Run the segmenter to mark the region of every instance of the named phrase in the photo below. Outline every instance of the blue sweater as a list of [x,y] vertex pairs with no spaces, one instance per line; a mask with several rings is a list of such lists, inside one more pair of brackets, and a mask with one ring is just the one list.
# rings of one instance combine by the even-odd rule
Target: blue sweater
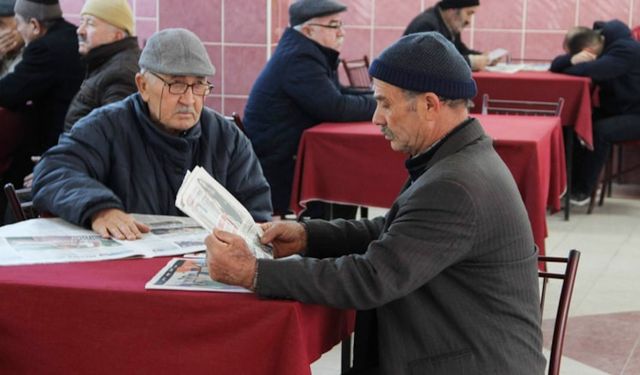
[[608,22],[596,23],[594,28],[601,29],[605,42],[603,51],[595,61],[571,65],[571,55],[567,54],[556,57],[551,64],[550,71],[564,73],[572,75],[591,77],[594,83],[600,86],[600,107],[605,115],[610,116],[625,114],[640,114],[640,43],[632,38],[629,28],[619,20],[613,20]]
[[268,186],[248,139],[234,126],[212,110],[204,108],[199,121],[194,127],[178,136],[171,135],[158,128],[149,117],[147,107],[139,94],[134,94],[121,101],[99,108],[77,122],[70,132],[62,135],[59,144],[50,149],[36,166],[34,184],[34,204],[40,210],[51,212],[73,223],[88,226],[94,213],[107,208],[118,208],[127,212],[164,215],[181,215],[175,206],[175,199],[186,172],[199,164],[205,169],[246,207],[256,221],[269,221],[271,216]]
[[251,91],[244,114],[244,125],[272,190],[272,199],[275,213],[288,211],[296,154],[302,131],[323,122],[371,121],[375,107],[375,101],[371,95],[360,95],[350,94],[341,88],[337,76],[338,52],[320,45],[290,27],[284,33],[274,54],[258,77]]

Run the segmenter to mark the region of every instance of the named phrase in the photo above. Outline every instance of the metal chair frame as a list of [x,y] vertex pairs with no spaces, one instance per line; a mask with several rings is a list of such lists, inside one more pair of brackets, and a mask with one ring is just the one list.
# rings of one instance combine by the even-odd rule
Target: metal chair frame
[[560,116],[564,105],[564,98],[559,97],[557,102],[535,101],[514,100],[500,99],[491,99],[488,94],[483,94],[482,105],[482,114],[501,114],[524,115],[553,116]]
[[567,258],[561,257],[539,256],[539,262],[544,262],[547,270],[546,263],[565,263],[566,265],[564,272],[559,273],[547,271],[538,271],[539,277],[542,281],[542,288],[540,301],[541,317],[544,310],[544,306],[548,280],[550,279],[557,279],[562,280],[562,284],[560,296],[554,324],[553,336],[551,342],[548,375],[558,375],[560,372],[560,366],[567,323],[569,310],[576,277],[580,254],[578,250],[571,250]]
[[351,87],[354,88],[370,88],[372,83],[371,77],[370,77],[368,72],[369,66],[369,58],[365,55],[362,59],[346,60],[342,60],[341,63],[345,71]]

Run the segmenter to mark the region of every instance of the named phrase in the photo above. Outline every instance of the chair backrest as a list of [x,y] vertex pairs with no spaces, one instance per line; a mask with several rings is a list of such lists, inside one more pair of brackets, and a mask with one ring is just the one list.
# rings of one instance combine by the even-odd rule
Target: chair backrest
[[7,198],[11,211],[16,221],[22,221],[38,217],[39,215],[37,211],[33,206],[32,201],[32,195],[31,188],[26,188],[16,189],[12,183],[7,183],[4,187],[5,194]]
[[549,365],[549,375],[557,375],[560,371],[560,365],[567,322],[568,320],[568,314],[580,256],[580,252],[576,250],[571,250],[567,258],[561,257],[556,257],[540,256],[539,261],[545,263],[544,269],[548,270],[548,263],[562,263],[566,264],[564,272],[539,271],[539,278],[542,279],[542,289],[540,303],[541,313],[544,313],[544,307],[547,284],[550,279],[555,279],[562,280],[560,295],[555,320],[550,352]]
[[640,41],[640,25],[633,28],[632,33],[633,38],[639,41]]
[[564,98],[559,97],[557,102],[535,101],[514,100],[500,99],[491,99],[488,94],[483,94],[482,107],[482,114],[498,114],[521,115],[554,116],[560,116],[564,105]]
[[242,121],[239,114],[235,112],[231,112],[233,113],[229,116],[225,116],[225,119],[232,122],[244,133],[245,133],[245,129]]
[[351,87],[356,88],[370,88],[372,83],[371,77],[370,77],[368,72],[369,68],[369,58],[365,55],[362,59],[346,60],[341,61],[342,65],[344,68]]

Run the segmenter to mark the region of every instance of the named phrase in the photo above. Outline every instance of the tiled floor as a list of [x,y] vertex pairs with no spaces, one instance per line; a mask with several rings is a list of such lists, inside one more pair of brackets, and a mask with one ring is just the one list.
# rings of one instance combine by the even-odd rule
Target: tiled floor
[[[564,348],[561,374],[566,375],[597,375],[601,374],[640,375],[640,186],[625,185],[619,186],[614,185],[614,197],[606,199],[603,207],[596,207],[591,215],[586,215],[586,207],[573,207],[570,221],[564,221],[560,213],[548,216],[549,235],[546,244],[548,254],[566,256],[569,250],[574,248],[582,252],[571,307]],[[312,365],[312,375],[335,375],[340,373],[340,347],[337,346]],[[545,311],[544,331],[546,337],[551,329],[554,306],[548,302]],[[556,285],[552,285],[546,301],[554,301],[558,294]]]

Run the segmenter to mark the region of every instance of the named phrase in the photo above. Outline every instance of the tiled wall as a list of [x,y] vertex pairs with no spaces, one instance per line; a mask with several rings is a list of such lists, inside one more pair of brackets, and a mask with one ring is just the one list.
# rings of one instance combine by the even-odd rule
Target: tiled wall
[[[242,112],[252,84],[277,42],[288,21],[287,11],[290,0],[129,0],[136,16],[138,35],[142,44],[155,30],[171,27],[186,27],[198,34],[205,44],[217,71],[213,81],[216,86],[215,95],[208,99],[208,104],[222,113]],[[514,58],[549,59],[559,53],[562,38],[569,27],[579,24],[590,26],[594,20],[618,18],[630,25],[640,25],[640,0],[485,0],[481,0],[481,6],[472,24],[463,34],[464,41],[471,47],[481,50],[489,50],[500,47],[507,48]],[[374,56],[400,36],[411,19],[421,11],[437,2],[432,0],[342,0],[350,7],[345,16],[347,34],[342,56],[346,58],[357,58],[363,55]],[[77,24],[83,0],[60,0],[66,18]]]

